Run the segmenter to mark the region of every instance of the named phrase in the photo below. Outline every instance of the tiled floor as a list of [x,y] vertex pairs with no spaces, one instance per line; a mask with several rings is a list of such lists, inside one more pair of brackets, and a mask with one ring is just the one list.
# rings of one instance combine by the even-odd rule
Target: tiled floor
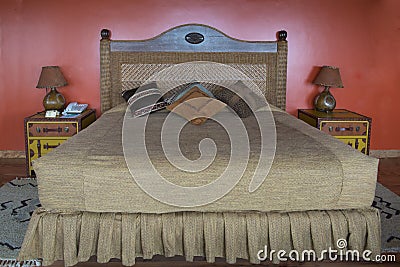
[[381,159],[380,161],[378,175],[378,181],[395,193],[400,196],[400,158],[387,158],[385,159]]
[[25,163],[25,159],[8,159],[0,158],[0,186],[12,180],[17,177],[26,177]]

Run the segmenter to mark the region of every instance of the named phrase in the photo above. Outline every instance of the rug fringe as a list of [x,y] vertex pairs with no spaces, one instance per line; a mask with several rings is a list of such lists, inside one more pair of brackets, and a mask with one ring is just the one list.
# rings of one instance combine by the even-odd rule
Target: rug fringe
[[0,258],[0,267],[37,267],[41,266],[41,261],[36,259],[35,260],[31,260],[19,261],[15,259],[4,259]]
[[35,177],[17,177],[14,179],[19,180],[35,180],[36,182],[37,178]]

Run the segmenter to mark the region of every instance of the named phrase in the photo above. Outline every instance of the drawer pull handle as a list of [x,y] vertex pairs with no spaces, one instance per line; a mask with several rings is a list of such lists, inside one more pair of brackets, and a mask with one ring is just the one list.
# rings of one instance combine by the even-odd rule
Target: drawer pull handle
[[37,142],[38,156],[39,157],[41,157],[41,143],[39,139]]
[[49,149],[58,147],[60,144],[56,145],[49,145],[47,142],[45,145],[44,143],[44,147],[43,145],[44,149],[48,150]]
[[69,131],[69,127],[67,125],[64,129],[64,130],[67,134]]
[[353,127],[349,126],[351,127],[336,127],[335,130],[336,132],[345,131],[353,131]]
[[40,127],[36,127],[36,130],[39,134],[41,131]]
[[361,131],[360,130],[360,126],[357,126],[356,129],[357,132]]
[[58,133],[62,132],[62,128],[61,127],[55,128],[49,128],[45,127],[44,129],[43,127],[43,131],[44,133],[51,132],[58,132]]

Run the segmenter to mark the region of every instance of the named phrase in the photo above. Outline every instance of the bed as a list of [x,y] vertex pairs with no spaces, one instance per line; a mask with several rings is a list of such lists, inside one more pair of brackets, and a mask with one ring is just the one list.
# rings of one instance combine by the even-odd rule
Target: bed
[[[287,34],[284,30],[277,33],[278,41],[245,41],[234,39],[209,26],[192,24],[176,27],[148,40],[111,40],[110,30],[102,30],[100,45],[101,107],[102,115],[97,121],[50,153],[34,162],[42,207],[34,212],[19,256],[19,260],[43,258],[43,265],[49,265],[58,260],[64,260],[65,266],[71,266],[95,256],[100,264],[115,258],[120,259],[125,266],[133,265],[138,258],[151,259],[158,254],[166,257],[183,256],[186,261],[193,261],[197,256],[211,263],[220,258],[231,264],[242,258],[256,264],[263,260],[258,257],[260,250],[273,251],[314,250],[318,256],[324,250],[342,248],[337,240],[345,240],[348,249],[363,251],[370,250],[373,256],[380,253],[380,215],[371,205],[375,190],[378,160],[362,154],[286,113]],[[141,152],[128,150],[124,145],[127,139],[126,128],[135,132],[142,119],[133,119],[120,93],[154,79],[170,88],[176,88],[176,83],[197,83],[191,75],[201,70],[185,72],[190,62],[196,62],[202,71],[208,70],[213,78],[202,84],[216,92],[216,85],[235,86],[238,79],[259,89],[255,94],[262,94],[268,102],[267,109],[261,108],[256,112],[262,119],[272,115],[274,131],[269,133],[274,139],[273,155],[267,175],[251,191],[249,187],[263,153],[259,148],[263,141],[262,135],[257,133],[256,115],[240,119],[247,131],[250,146],[249,159],[242,172],[238,170],[241,163],[233,161],[235,166],[233,174],[239,178],[230,191],[210,202],[184,205],[169,203],[151,195],[132,177],[143,176],[147,182],[154,178]],[[179,116],[171,115],[184,126],[183,132],[188,132],[179,141],[186,157],[194,160],[199,157],[199,143],[205,138],[213,139],[221,153],[216,156],[215,163],[196,174],[174,169],[167,161],[159,141],[163,124],[171,112],[162,111],[149,114],[145,142],[152,157],[152,164],[173,183],[185,187],[199,187],[210,184],[227,165],[233,144],[229,145],[229,137],[219,133],[218,122],[209,119],[201,126],[189,123]],[[230,116],[233,111],[228,105],[215,116]],[[203,191],[195,192],[193,200],[200,199]],[[269,260],[278,263],[279,259],[275,253]],[[168,189],[157,193],[167,195]]]

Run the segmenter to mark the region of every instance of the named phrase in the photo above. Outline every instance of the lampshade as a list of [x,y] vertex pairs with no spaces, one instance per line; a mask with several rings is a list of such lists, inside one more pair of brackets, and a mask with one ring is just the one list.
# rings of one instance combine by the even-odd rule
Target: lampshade
[[57,66],[44,66],[46,67],[42,67],[42,69],[38,83],[36,87],[37,88],[54,88],[61,87],[67,85],[67,82],[64,77],[59,67]]
[[339,88],[343,88],[343,84],[341,78],[339,70],[339,68],[331,66],[323,66],[317,76],[313,82],[313,84],[321,85],[323,86]]

